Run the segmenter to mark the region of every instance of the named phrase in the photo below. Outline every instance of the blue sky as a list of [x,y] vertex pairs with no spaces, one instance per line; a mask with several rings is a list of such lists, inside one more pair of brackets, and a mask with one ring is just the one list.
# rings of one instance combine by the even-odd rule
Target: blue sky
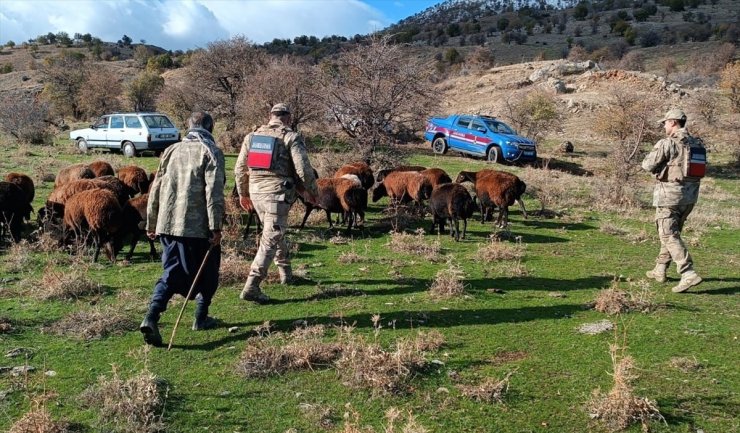
[[111,1],[91,0],[0,0],[0,45],[12,40],[17,44],[42,34],[64,31],[71,36],[77,33],[89,33],[106,41],[116,41],[126,34],[136,42],[142,41],[169,49],[186,49],[206,46],[208,42],[242,34],[258,44],[277,38],[293,38],[304,34],[320,37],[335,34],[346,36],[367,33],[381,29],[443,0],[115,0]]

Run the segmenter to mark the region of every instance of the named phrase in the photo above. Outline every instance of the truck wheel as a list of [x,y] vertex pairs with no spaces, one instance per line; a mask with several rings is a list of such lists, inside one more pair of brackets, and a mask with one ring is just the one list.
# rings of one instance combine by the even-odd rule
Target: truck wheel
[[86,140],[83,138],[79,138],[76,143],[78,151],[84,154],[88,152],[88,146]]
[[432,149],[435,154],[445,154],[447,151],[448,147],[446,141],[443,137],[438,137],[433,140],[432,145]]
[[490,147],[487,153],[487,162],[494,163],[499,162],[499,155],[500,151],[498,147],[494,146]]
[[132,143],[127,141],[126,143],[125,141],[122,147],[122,151],[124,156],[129,158],[137,156],[136,155],[136,151],[135,147]]

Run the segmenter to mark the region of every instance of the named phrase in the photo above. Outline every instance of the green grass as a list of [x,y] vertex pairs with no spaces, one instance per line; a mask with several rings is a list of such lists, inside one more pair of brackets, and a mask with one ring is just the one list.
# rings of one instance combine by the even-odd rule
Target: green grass
[[[293,287],[267,285],[262,288],[279,303],[259,307],[238,300],[240,284],[220,288],[210,311],[224,322],[217,330],[191,332],[193,305],[189,305],[172,351],[156,349],[142,356],[143,339],[136,329],[119,336],[84,342],[40,332],[41,328],[93,303],[119,306],[132,318],[140,321],[161,266],[147,259],[148,246],[140,243],[131,266],[111,265],[104,261],[90,268],[90,277],[107,287],[106,295],[96,300],[85,299],[74,302],[38,301],[27,296],[25,288],[39,280],[48,259],[67,255],[33,253],[29,265],[20,273],[6,271],[14,257],[0,252],[0,315],[15,323],[15,332],[0,335],[3,353],[19,346],[33,350],[31,358],[3,358],[5,367],[28,364],[37,368],[25,381],[0,373],[0,392],[9,392],[0,403],[0,430],[4,431],[30,407],[29,398],[45,390],[56,395],[47,405],[54,415],[96,432],[98,413],[81,405],[79,396],[102,375],[110,376],[112,363],[127,377],[147,367],[170,385],[164,417],[171,432],[284,432],[293,427],[299,432],[325,431],[300,409],[301,402],[331,407],[336,426],[329,431],[340,431],[347,402],[360,414],[361,423],[382,431],[383,415],[391,405],[411,412],[432,432],[582,432],[591,429],[584,405],[596,387],[608,390],[611,385],[608,345],[615,340],[612,333],[589,336],[575,332],[579,325],[604,319],[605,315],[583,307],[618,276],[623,287],[643,278],[659,248],[649,207],[625,217],[621,212],[599,213],[586,208],[566,210],[559,219],[523,218],[516,207],[511,207],[511,235],[520,236],[526,250],[519,266],[525,271],[513,272],[515,261],[484,263],[476,253],[493,228],[472,220],[466,240],[456,243],[446,235],[426,234],[427,242],[440,241],[444,259],[436,263],[388,249],[389,235],[375,226],[383,202],[371,206],[366,231],[356,232],[350,245],[329,244],[325,223],[299,232],[291,228],[288,237],[300,244],[293,266],[308,265],[310,283]],[[730,227],[705,227],[691,253],[706,282],[686,295],[671,294],[670,286],[678,280],[672,268],[670,284],[649,283],[663,307],[650,314],[630,313],[614,320],[639,368],[635,394],[656,400],[668,424],[651,424],[656,432],[739,432],[740,382],[738,371],[739,256],[740,230]],[[447,345],[429,357],[445,363],[413,379],[410,394],[385,397],[346,387],[333,369],[296,372],[266,379],[243,379],[233,370],[252,328],[269,319],[280,330],[289,330],[295,320],[326,324],[355,324],[355,332],[373,338],[372,314],[382,316],[379,339],[384,347],[419,330],[436,329],[446,336]],[[30,154],[6,145],[0,151],[0,171],[54,172],[64,164],[96,158],[71,154],[65,146],[29,148]],[[490,377],[501,378],[515,369],[503,404],[476,403],[459,395],[452,371],[466,384]],[[445,259],[463,266],[468,297],[433,301],[426,293],[436,273],[447,266]],[[476,170],[488,166],[481,160],[419,153],[411,158],[412,163],[445,168],[453,178],[461,169]],[[308,301],[322,287],[359,288],[365,295]],[[650,236],[643,243],[604,233],[598,227],[607,222],[633,232],[645,230]],[[686,374],[668,364],[673,357],[695,357],[704,368]],[[161,331],[169,339],[182,298],[177,297],[161,320]],[[130,160],[104,155],[120,165],[132,162],[154,170],[156,157]],[[737,179],[720,179],[716,186],[737,198]],[[336,258],[350,250],[366,258],[358,263],[340,264]],[[494,362],[497,353],[524,352],[521,360]],[[37,185],[36,209],[52,189],[50,183]],[[235,155],[227,157],[230,185]],[[527,208],[537,210],[540,204],[528,196]],[[43,370],[55,370],[56,376],[44,377]],[[405,278],[389,275],[395,267]],[[118,299],[122,293],[129,295],[125,304]],[[518,166],[505,169],[520,174]],[[429,230],[428,218],[420,226]],[[565,297],[549,296],[556,291]]]

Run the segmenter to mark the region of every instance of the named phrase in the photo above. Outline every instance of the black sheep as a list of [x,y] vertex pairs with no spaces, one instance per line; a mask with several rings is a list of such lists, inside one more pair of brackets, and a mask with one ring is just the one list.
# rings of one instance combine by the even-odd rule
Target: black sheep
[[14,183],[1,181],[0,184],[0,240],[4,235],[5,227],[7,226],[14,242],[20,242],[24,219],[30,219],[30,215],[33,210],[30,204],[27,200],[27,196],[23,189]]
[[460,238],[459,219],[463,219],[463,227],[462,238],[465,238],[467,227],[467,219],[471,217],[475,210],[475,205],[471,196],[465,187],[459,184],[442,184],[433,190],[429,201],[429,205],[433,220],[431,230],[432,233],[437,225],[438,225],[440,235],[444,228],[445,223],[449,218],[450,222],[450,234],[458,242]]

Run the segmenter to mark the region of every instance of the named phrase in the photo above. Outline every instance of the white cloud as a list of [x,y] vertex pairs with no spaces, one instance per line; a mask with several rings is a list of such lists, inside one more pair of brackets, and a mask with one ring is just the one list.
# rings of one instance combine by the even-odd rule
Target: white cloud
[[208,42],[242,34],[256,43],[268,42],[274,38],[293,38],[304,34],[320,37],[335,34],[349,36],[368,33],[386,26],[391,23],[383,13],[359,0],[143,0],[96,1],[92,0],[0,0],[0,44],[10,39],[18,43],[48,32],[89,33],[107,41],[116,41],[126,34],[135,41],[143,40],[168,49],[185,49],[205,46]]

